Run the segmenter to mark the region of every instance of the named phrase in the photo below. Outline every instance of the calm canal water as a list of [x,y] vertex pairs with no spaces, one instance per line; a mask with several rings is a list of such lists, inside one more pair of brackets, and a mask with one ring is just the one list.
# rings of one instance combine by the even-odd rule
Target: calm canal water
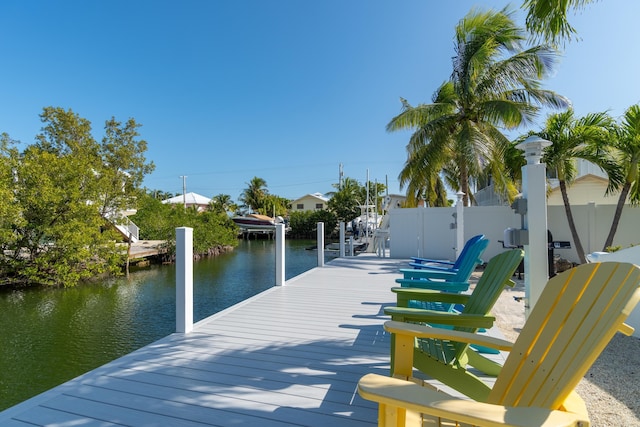
[[[103,282],[66,289],[31,289],[0,292],[0,411],[174,332],[175,328],[175,266],[153,266],[133,273],[127,278],[110,279]],[[241,242],[234,252],[194,263],[194,321],[200,320],[275,285],[275,245],[273,241],[253,240]],[[305,250],[315,241],[286,241],[286,280],[317,266],[317,252]]]

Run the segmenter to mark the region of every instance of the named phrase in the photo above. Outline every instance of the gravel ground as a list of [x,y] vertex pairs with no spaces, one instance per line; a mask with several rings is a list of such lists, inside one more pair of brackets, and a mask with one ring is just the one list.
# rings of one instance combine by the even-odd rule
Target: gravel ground
[[[576,390],[586,403],[593,427],[625,427],[640,426],[640,339],[636,337],[629,337],[618,333],[606,348],[580,383]],[[524,297],[524,284],[520,279],[514,288],[505,290],[496,304],[493,311],[497,320],[496,324],[508,340],[512,341],[516,339],[525,320],[523,302],[516,301],[515,297]]]

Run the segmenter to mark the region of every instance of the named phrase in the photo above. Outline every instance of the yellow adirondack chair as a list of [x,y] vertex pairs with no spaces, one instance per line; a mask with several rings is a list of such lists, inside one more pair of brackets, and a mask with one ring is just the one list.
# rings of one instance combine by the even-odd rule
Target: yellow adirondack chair
[[[582,265],[552,278],[547,284],[515,343],[475,334],[391,321],[385,323],[385,329],[396,335],[395,378],[369,374],[359,380],[358,390],[362,398],[379,402],[379,426],[399,426],[438,422],[442,425],[509,426],[573,426],[588,427],[590,423],[584,402],[574,391],[575,387],[617,331],[630,335],[634,329],[623,323],[640,300],[640,268],[632,264],[611,262]],[[414,337],[446,339],[492,347],[511,351],[493,387],[486,386],[486,395],[473,400],[459,399],[422,386],[412,375]]]

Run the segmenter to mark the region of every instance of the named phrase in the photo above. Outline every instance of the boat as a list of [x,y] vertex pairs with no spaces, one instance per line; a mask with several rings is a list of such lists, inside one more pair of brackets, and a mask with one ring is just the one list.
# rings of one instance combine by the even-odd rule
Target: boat
[[273,218],[265,215],[257,214],[246,214],[248,215],[232,217],[232,219],[241,229],[244,232],[274,231],[276,224],[284,223],[284,219],[280,217]]

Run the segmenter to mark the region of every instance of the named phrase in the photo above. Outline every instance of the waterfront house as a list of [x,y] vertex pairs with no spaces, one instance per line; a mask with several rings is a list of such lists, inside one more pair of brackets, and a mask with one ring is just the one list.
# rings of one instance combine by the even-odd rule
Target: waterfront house
[[199,212],[205,211],[209,205],[211,201],[211,199],[193,192],[190,192],[185,194],[176,196],[162,201],[163,204],[168,204],[183,205],[188,208],[189,207],[196,207]]
[[[613,205],[617,204],[619,194],[605,195],[609,182],[607,178],[592,174],[586,174],[575,179],[567,189],[570,204],[573,206],[585,205],[592,202],[598,205]],[[556,180],[550,180],[550,184],[551,188],[547,196],[547,204],[551,206],[559,205],[563,205],[562,197],[559,185]]]
[[301,197],[291,202],[291,212],[298,212],[311,211],[322,210],[327,209],[327,206],[329,199],[320,193],[312,193]]

